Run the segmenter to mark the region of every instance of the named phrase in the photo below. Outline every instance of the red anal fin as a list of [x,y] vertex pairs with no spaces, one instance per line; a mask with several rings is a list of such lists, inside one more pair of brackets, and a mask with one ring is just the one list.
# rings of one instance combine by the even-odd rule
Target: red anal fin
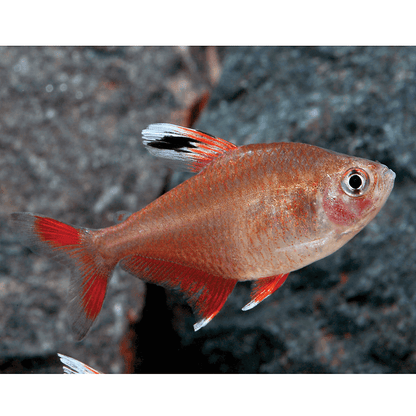
[[125,258],[120,262],[120,266],[125,270],[148,282],[157,284],[166,288],[175,289],[181,292],[193,310],[197,318],[197,322],[194,326],[195,332],[206,325],[220,310],[236,284],[236,280],[214,276],[202,271],[194,269],[190,267],[180,265],[167,261],[151,259],[136,255]]
[[250,296],[252,300],[246,305],[242,308],[243,312],[253,308],[273,293],[282,286],[289,274],[289,273],[285,274],[259,279],[254,282]]
[[146,129],[142,131],[144,145],[150,153],[157,157],[168,159],[175,162],[178,167],[193,172],[198,172],[201,170],[213,160],[223,153],[237,148],[237,146],[227,141],[197,130],[192,129],[165,123],[150,124]]

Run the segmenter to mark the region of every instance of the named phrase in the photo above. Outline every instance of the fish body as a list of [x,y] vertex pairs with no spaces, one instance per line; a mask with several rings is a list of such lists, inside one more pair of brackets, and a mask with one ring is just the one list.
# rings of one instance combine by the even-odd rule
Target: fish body
[[[367,224],[377,213],[384,201],[375,202],[376,195],[369,195],[364,199],[350,201],[348,196],[344,199],[338,189],[338,180],[350,166],[365,165],[375,180],[385,170],[379,164],[341,155],[312,146],[298,143],[273,143],[243,146],[216,159],[199,174],[191,178],[156,200],[118,225],[97,231],[94,237],[104,252],[117,263],[120,259],[136,253],[149,258],[159,258],[230,279],[243,280],[254,280],[276,274],[288,273],[329,255],[343,245]],[[374,189],[381,199],[390,189],[383,189],[383,182],[379,181],[380,189]],[[337,205],[325,201],[332,193]]]
[[238,281],[254,280],[250,303],[242,309],[247,310],[256,305],[281,286],[289,273],[327,256],[341,247],[374,218],[386,201],[393,187],[395,174],[384,165],[364,159],[340,154],[314,146],[298,143],[253,144],[239,147],[205,133],[167,124],[156,124],[143,131],[145,147],[154,155],[172,160],[197,174],[116,225],[98,230],[76,228],[45,217],[24,213],[13,214],[14,221],[31,248],[54,257],[68,265],[73,273],[70,295],[70,306],[74,329],[79,338],[83,337],[100,311],[109,277],[116,264],[139,278],[182,292],[199,318],[195,330],[207,324],[218,312]]

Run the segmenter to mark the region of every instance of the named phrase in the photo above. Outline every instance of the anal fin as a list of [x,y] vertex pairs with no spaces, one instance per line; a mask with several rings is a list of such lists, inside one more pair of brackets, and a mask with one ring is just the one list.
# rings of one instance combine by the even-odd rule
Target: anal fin
[[254,282],[250,296],[252,300],[241,309],[244,311],[252,309],[282,286],[289,274],[290,273],[273,276],[260,279]]
[[120,262],[120,266],[128,272],[148,282],[162,286],[169,289],[176,289],[184,296],[188,303],[192,308],[197,318],[197,322],[194,326],[195,332],[206,325],[220,310],[233,289],[237,281],[233,279],[227,279],[209,274],[208,273],[185,266],[162,260],[148,258],[137,255],[133,255],[125,258]]

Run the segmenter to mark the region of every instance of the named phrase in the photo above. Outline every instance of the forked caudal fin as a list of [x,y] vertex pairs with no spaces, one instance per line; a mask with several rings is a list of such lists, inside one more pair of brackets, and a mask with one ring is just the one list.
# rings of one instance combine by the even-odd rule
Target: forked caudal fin
[[22,242],[35,252],[46,255],[57,260],[71,269],[71,277],[69,293],[69,310],[72,323],[72,328],[78,341],[84,337],[101,310],[105,295],[108,281],[115,265],[107,265],[92,242],[91,235],[94,231],[88,229],[74,227],[50,218],[29,213],[13,213],[12,217],[13,225],[22,238]]
[[155,156],[171,160],[178,168],[194,172],[198,172],[201,170],[213,160],[223,153],[237,148],[237,146],[225,140],[210,135],[201,131],[166,123],[150,124],[146,129],[142,131],[143,138],[143,142],[148,151]]

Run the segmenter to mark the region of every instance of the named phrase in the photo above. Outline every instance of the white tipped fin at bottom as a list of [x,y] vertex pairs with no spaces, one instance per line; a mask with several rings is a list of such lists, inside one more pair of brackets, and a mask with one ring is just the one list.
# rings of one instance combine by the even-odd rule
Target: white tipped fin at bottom
[[65,374],[103,374],[81,362],[73,358],[66,356],[62,354],[58,353],[58,357],[59,356],[61,361],[64,365],[63,369]]
[[242,311],[247,311],[253,308],[259,304],[261,302],[259,302],[255,300],[252,300],[242,308]]
[[282,286],[288,276],[288,273],[284,274],[278,275],[259,279],[255,281],[250,295],[252,300],[241,309],[244,311],[248,311],[256,306]]
[[195,332],[199,330],[200,329],[205,326],[212,320],[213,316],[210,316],[210,317],[199,320],[197,323],[195,323],[193,327]]

